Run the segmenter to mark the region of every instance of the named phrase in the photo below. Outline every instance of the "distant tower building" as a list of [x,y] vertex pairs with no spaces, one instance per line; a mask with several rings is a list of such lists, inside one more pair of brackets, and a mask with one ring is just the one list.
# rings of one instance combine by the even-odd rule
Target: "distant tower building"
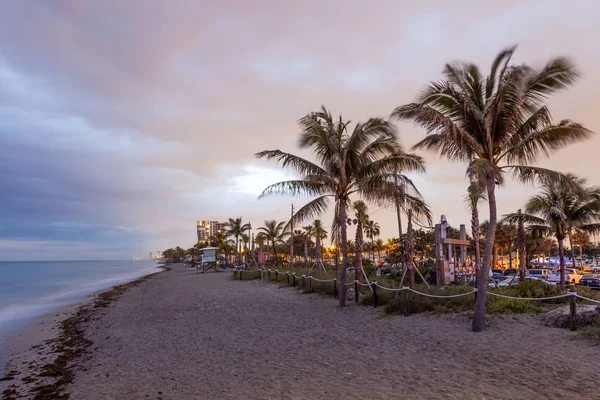
[[198,243],[208,241],[210,237],[216,235],[217,232],[225,229],[225,224],[217,221],[211,221],[197,220],[197,233]]

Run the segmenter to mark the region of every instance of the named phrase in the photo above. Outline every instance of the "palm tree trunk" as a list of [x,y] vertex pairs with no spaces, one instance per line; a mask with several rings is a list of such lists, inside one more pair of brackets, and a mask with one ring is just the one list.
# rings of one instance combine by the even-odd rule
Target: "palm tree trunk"
[[305,239],[304,244],[304,263],[307,264],[308,264],[308,239]]
[[360,282],[362,277],[362,259],[363,251],[362,253],[363,243],[363,238],[362,234],[363,230],[362,223],[359,221],[356,227],[355,242],[355,279]]
[[564,242],[563,244],[564,239],[560,238],[559,240],[558,238],[559,255],[560,265],[560,284],[561,290],[565,290],[565,273],[564,252]]
[[272,244],[274,252],[275,259],[277,267],[279,267],[280,266],[279,261],[276,250],[275,242],[276,241],[272,240]]
[[406,263],[409,274],[409,288],[414,289],[415,282],[414,275],[414,235],[412,223],[412,214],[411,210],[408,210],[408,222],[407,227],[406,246],[405,244],[406,249],[407,263]]
[[480,235],[479,230],[479,222],[478,211],[476,207],[472,210],[472,216],[471,220],[473,241],[475,250],[475,270],[476,282],[480,281],[479,280],[479,272],[481,260],[481,252],[479,238]]
[[[525,234],[524,227],[523,218],[520,217],[518,222],[517,229],[517,248],[519,256],[519,272],[520,280],[522,281],[526,279],[527,257],[526,258],[525,239]],[[519,215],[521,215],[521,209],[518,210]]]
[[495,179],[489,178],[487,182],[487,191],[490,215],[488,232],[486,238],[482,264],[480,271],[480,278],[477,283],[478,287],[477,298],[475,306],[472,328],[473,332],[483,332],[485,328],[486,302],[491,258],[494,243],[497,220],[497,211],[495,193]]
[[512,247],[510,243],[508,246],[508,252],[509,264],[509,268],[512,269]]
[[321,245],[319,236],[316,236],[315,241],[315,253],[316,263],[318,264],[322,263]]
[[572,240],[572,233],[573,232],[569,231],[569,241],[571,252],[571,256],[573,267],[574,269],[575,267],[575,251]]
[[583,248],[583,244],[581,243],[579,244],[580,250],[580,268],[583,264],[582,260]]
[[348,264],[347,239],[347,224],[346,205],[344,200],[340,200],[339,215],[339,219],[341,235],[342,266],[339,275],[339,306],[344,308],[345,304],[345,291],[346,272]]

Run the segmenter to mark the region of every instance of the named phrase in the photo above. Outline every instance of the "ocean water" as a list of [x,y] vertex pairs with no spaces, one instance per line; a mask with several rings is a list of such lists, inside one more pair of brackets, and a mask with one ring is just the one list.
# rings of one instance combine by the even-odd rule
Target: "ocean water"
[[140,277],[160,270],[156,261],[63,261],[53,262],[0,262],[0,344],[12,334],[16,333],[43,315],[57,310],[63,306],[80,300],[91,293],[133,280]]

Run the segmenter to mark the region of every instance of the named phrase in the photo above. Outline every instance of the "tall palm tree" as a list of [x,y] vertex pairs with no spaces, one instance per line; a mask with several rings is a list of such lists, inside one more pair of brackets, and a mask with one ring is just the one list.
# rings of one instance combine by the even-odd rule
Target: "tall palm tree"
[[305,263],[309,263],[308,248],[308,247],[310,243],[312,247],[312,240],[314,236],[315,238],[315,230],[313,225],[307,225],[302,228],[303,230],[303,234],[305,235],[305,239],[306,239],[304,243],[305,245]]
[[471,213],[471,231],[473,239],[473,243],[475,254],[475,267],[476,277],[479,278],[479,268],[481,264],[480,239],[480,230],[479,213],[478,209],[481,202],[486,200],[485,192],[485,188],[476,181],[472,181],[467,190],[467,194],[464,199],[468,206]]
[[[519,255],[519,275],[521,280],[526,279],[526,269],[527,265],[526,252],[526,237],[525,228],[526,218],[520,208],[516,213],[510,214],[510,218],[504,218],[500,221],[499,226],[503,223],[505,228],[502,233],[502,241],[509,244],[509,247],[513,239],[516,240],[516,245]],[[511,250],[509,248],[509,257]]]
[[389,122],[376,118],[355,125],[353,130],[349,129],[350,121],[334,118],[323,106],[320,111],[311,113],[301,119],[300,148],[312,148],[316,159],[316,163],[280,150],[268,150],[256,154],[257,157],[275,160],[297,172],[301,177],[296,180],[276,183],[266,188],[261,197],[276,194],[309,195],[317,197],[297,211],[293,218],[295,224],[324,212],[330,204],[330,199],[334,199],[335,215],[332,228],[332,234],[340,233],[341,239],[333,241],[340,243],[342,254],[342,267],[339,273],[339,307],[345,306],[345,283],[348,264],[347,237],[347,213],[352,197],[359,196],[367,201],[384,206],[394,201],[400,191],[399,186],[390,181],[395,171],[423,170],[423,161],[418,157],[403,152],[398,142],[395,129]]
[[512,47],[499,53],[493,62],[488,76],[484,77],[475,64],[463,64],[445,65],[445,80],[431,83],[416,102],[396,108],[391,115],[401,120],[411,120],[427,130],[427,136],[413,148],[434,151],[449,159],[467,163],[467,174],[486,188],[490,214],[488,234],[486,238],[472,329],[476,332],[484,331],[487,293],[487,284],[497,221],[496,186],[502,185],[507,171],[522,182],[566,180],[562,174],[532,165],[541,155],[549,156],[554,151],[574,142],[591,137],[591,132],[580,125],[567,120],[554,125],[549,111],[544,103],[548,96],[573,84],[578,76],[575,66],[566,58],[551,59],[543,69],[537,70],[524,64],[516,66],[508,65],[516,48]]
[[312,226],[314,230],[315,244],[315,253],[316,263],[322,265],[322,241],[327,238],[328,234],[323,225],[321,220],[315,219]]
[[267,239],[263,233],[264,232],[258,232],[255,237],[255,244],[257,247],[259,252],[262,252],[264,246]]
[[589,235],[581,230],[577,229],[573,235],[573,242],[574,244],[579,246],[580,253],[579,258],[579,266],[582,267],[583,265],[583,246],[590,244]]
[[375,261],[374,258],[374,253],[373,249],[374,243],[374,238],[380,235],[380,227],[378,223],[372,220],[369,220],[365,223],[364,228],[365,234],[371,241],[370,249],[371,249],[373,263]]
[[356,228],[354,245],[355,259],[354,257],[355,269],[355,279],[360,281],[363,274],[362,271],[362,260],[364,240],[363,239],[363,232],[365,224],[368,222],[368,206],[361,200],[357,200],[352,204],[354,211],[354,218],[348,218],[348,225],[354,224]]
[[[521,218],[528,223],[528,227],[532,232],[547,233],[553,233],[558,243],[560,264],[560,281],[561,289],[565,290],[565,281],[564,242],[572,228],[587,232],[595,232],[600,231],[600,225],[598,221],[600,217],[600,193],[597,187],[588,188],[583,191],[574,191],[572,187],[559,184],[550,184],[541,189],[541,193],[530,198],[525,207],[526,213],[521,215],[509,214],[504,219],[509,221]],[[585,183],[584,181],[572,176],[573,180]]]
[[290,234],[284,230],[286,222],[278,222],[274,220],[264,220],[264,226],[258,228],[257,230],[264,236],[267,241],[267,246],[270,242],[274,253],[277,266],[280,266],[279,259],[277,255],[276,245],[283,241],[284,238]]
[[407,263],[406,263],[409,274],[409,287],[413,290],[415,285],[414,272],[414,255],[415,243],[413,227],[413,221],[425,218],[429,225],[432,223],[431,212],[423,200],[420,203],[412,205],[407,211],[408,222],[407,227],[406,242],[405,246],[406,248]]
[[381,260],[381,251],[385,249],[385,245],[384,241],[380,238],[376,240],[374,245],[375,247],[375,249],[378,253],[378,259]]
[[239,240],[240,236],[251,229],[251,225],[248,223],[243,224],[241,216],[237,218],[229,218],[228,222],[225,223],[226,231],[229,236],[233,236],[235,239],[235,251],[238,257],[239,262]]

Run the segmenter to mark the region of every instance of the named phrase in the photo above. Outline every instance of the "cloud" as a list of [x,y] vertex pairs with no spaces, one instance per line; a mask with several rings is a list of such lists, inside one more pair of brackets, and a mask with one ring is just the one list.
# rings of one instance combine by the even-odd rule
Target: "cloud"
[[[556,55],[574,56],[585,76],[575,88],[549,103],[556,118],[572,118],[599,132],[600,119],[594,109],[595,93],[600,92],[600,82],[595,71],[600,60],[599,29],[593,20],[598,7],[593,1],[510,1],[493,5],[469,1],[402,2],[387,0],[367,5],[362,1],[330,2],[227,2],[175,0],[168,2],[142,0],[89,2],[66,0],[11,2],[0,15],[3,34],[0,38],[0,217],[0,259],[29,257],[25,249],[44,248],[43,256],[56,259],[90,257],[128,258],[171,246],[194,244],[196,219],[224,219],[237,215],[256,224],[266,219],[287,219],[291,201],[300,206],[306,200],[277,197],[257,201],[257,195],[267,184],[293,176],[274,164],[255,161],[252,154],[270,147],[297,153],[297,119],[323,105],[355,122],[374,116],[388,117],[394,107],[412,101],[428,81],[439,79],[444,63],[458,60],[473,61],[485,69],[501,47],[520,42],[517,60],[539,64]],[[453,220],[469,222],[462,198],[465,186],[464,167],[427,154],[428,174],[414,179],[437,215],[444,213]],[[592,160],[598,148],[598,139],[567,149],[541,165],[571,170],[589,178],[591,184],[599,183],[584,160]],[[498,193],[501,213],[518,208],[531,189],[511,184]],[[394,210],[383,209],[375,214],[386,237],[396,233]],[[399,128],[403,143],[408,148],[424,136],[422,130],[401,122]]]

